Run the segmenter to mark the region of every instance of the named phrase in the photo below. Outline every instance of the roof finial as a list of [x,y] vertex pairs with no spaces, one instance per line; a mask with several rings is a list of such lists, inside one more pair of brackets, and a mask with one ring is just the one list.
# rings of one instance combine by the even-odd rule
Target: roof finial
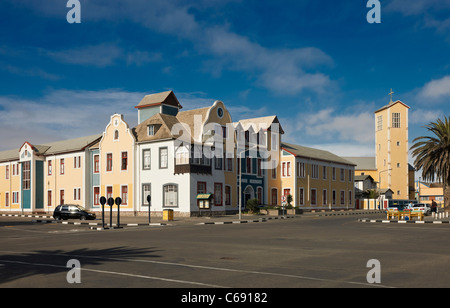
[[395,92],[394,93],[391,87],[391,90],[389,94],[387,95],[390,95],[390,103],[393,103],[392,96]]

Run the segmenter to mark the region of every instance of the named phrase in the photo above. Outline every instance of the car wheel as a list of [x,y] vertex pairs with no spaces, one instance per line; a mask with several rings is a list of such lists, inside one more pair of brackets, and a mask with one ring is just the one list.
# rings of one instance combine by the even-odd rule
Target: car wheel
[[61,217],[59,216],[55,216],[54,219],[58,221],[62,220],[61,219]]
[[84,220],[82,221],[86,220],[86,217],[83,215],[81,215],[80,218],[80,220]]

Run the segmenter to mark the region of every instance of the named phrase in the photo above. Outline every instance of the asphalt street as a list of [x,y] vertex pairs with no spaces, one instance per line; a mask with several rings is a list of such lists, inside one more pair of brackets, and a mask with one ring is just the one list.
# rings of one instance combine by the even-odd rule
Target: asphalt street
[[[357,216],[311,216],[301,215],[294,218],[253,223],[234,224],[198,224],[194,219],[184,223],[161,226],[142,226],[108,230],[94,231],[83,225],[34,223],[32,218],[0,217],[0,288],[114,288],[249,288],[254,290],[264,288],[395,288],[450,287],[450,224],[389,224],[360,222]],[[378,260],[380,265],[379,271],[380,283],[369,283],[367,277],[371,268],[367,266],[368,260]],[[75,274],[68,265],[69,260],[78,260],[81,270]],[[68,277],[72,274],[80,279],[79,283],[69,283]],[[384,218],[383,214],[373,214],[366,217],[373,219]]]

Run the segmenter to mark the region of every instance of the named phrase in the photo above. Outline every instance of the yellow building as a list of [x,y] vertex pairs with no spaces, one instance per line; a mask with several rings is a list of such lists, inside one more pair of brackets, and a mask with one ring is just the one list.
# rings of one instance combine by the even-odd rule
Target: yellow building
[[132,131],[124,120],[122,115],[114,114],[111,118],[99,143],[100,158],[99,156],[100,184],[100,195],[106,197],[106,199],[119,197],[123,200],[120,208],[126,210],[131,210],[134,208],[133,203],[134,162],[135,148],[135,140]]
[[356,164],[355,175],[370,175],[377,184],[377,188],[382,192],[392,191],[392,199],[399,200],[412,200],[415,198],[414,177],[414,168],[409,164],[408,159],[409,144],[408,139],[408,114],[410,107],[398,100],[394,102],[391,99],[390,103],[375,111],[375,157],[343,157]]
[[280,159],[281,176],[280,180],[282,197],[292,195],[292,205],[307,209],[346,209],[355,207],[354,196],[354,182],[355,164],[343,158],[326,151],[286,143],[282,143],[282,151]]
[[390,189],[394,192],[393,199],[407,200],[414,198],[414,183],[410,181],[410,166],[408,162],[408,153],[409,149],[408,142],[408,111],[410,107],[400,101],[392,102],[392,99],[389,104],[379,109],[375,113],[375,126],[376,166],[378,174],[376,178],[379,182],[379,189]]

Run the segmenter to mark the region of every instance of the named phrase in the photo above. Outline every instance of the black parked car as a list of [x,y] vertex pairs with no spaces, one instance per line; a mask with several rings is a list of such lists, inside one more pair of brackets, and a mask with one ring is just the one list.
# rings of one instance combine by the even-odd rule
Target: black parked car
[[82,207],[78,205],[63,204],[56,207],[53,215],[54,219],[59,220],[76,219],[85,220],[87,219],[92,220],[96,219],[96,215],[87,211]]

